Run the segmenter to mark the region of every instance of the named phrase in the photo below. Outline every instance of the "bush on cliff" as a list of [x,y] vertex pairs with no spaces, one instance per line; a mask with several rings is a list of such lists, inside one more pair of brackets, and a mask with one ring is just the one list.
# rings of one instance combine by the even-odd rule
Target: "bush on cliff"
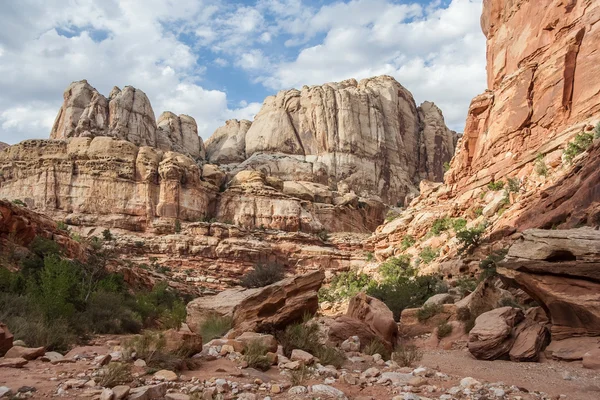
[[570,164],[576,156],[582,153],[588,149],[591,145],[593,141],[594,137],[593,133],[582,132],[576,135],[573,141],[569,142],[564,152],[564,158],[567,164]]
[[284,269],[283,265],[275,263],[271,263],[269,264],[257,264],[254,269],[242,277],[240,284],[246,288],[257,288],[266,286],[284,279]]
[[349,270],[351,271],[342,272],[333,277],[329,287],[322,287],[319,291],[319,301],[326,301],[335,302],[350,298],[362,291],[366,291],[370,285],[374,284],[373,279],[368,275],[364,273],[360,273],[354,270]]

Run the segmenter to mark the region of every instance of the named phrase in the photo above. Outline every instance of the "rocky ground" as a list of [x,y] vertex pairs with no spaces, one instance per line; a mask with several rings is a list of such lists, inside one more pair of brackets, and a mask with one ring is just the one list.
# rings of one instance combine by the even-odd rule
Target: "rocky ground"
[[[394,362],[385,362],[378,357],[357,353],[347,353],[348,359],[340,369],[315,363],[310,368],[312,376],[294,385],[285,363],[281,361],[266,372],[244,367],[240,354],[233,352],[216,358],[203,356],[198,367],[178,373],[151,370],[136,362],[132,370],[133,381],[127,384],[129,396],[117,397],[127,388],[120,386],[111,390],[98,386],[99,375],[108,354],[117,360],[120,356],[120,344],[125,337],[102,337],[94,338],[92,345],[73,349],[59,361],[46,362],[39,359],[30,361],[21,368],[0,368],[0,385],[9,388],[12,394],[6,394],[6,388],[0,388],[0,398],[46,398],[50,397],[106,399],[117,398],[142,399],[164,398],[177,400],[194,398],[285,399],[341,398],[356,399],[562,399],[591,400],[600,397],[600,375],[596,372],[584,369],[580,363],[567,363],[545,360],[539,363],[514,363],[506,361],[483,361],[474,359],[466,350],[425,350],[423,359],[412,367],[400,367]],[[214,346],[208,343],[202,353],[222,352],[222,346]]]

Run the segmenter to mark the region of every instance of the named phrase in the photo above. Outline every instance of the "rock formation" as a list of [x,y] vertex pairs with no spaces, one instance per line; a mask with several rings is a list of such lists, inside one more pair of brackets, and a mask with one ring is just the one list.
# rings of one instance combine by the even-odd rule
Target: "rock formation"
[[551,0],[538,1],[530,0],[486,0],[481,19],[482,30],[487,38],[487,68],[488,90],[473,100],[469,110],[463,138],[446,182],[459,191],[480,186],[507,176],[528,176],[527,165],[534,161],[538,153],[548,154],[560,147],[576,133],[567,128],[598,117],[600,110],[596,85],[590,83],[590,78],[600,73],[600,55],[597,50],[600,33],[596,26],[600,18],[600,4],[590,0],[573,1]]
[[354,192],[362,196],[379,196],[387,203],[404,202],[405,196],[416,194],[416,185],[420,179],[442,180],[443,164],[449,161],[454,153],[456,134],[445,126],[441,112],[433,103],[427,102],[417,108],[411,93],[390,77],[382,76],[358,81],[352,79],[341,82],[284,91],[265,99],[262,108],[251,125],[246,121],[229,121],[207,141],[207,157],[212,162],[224,164],[242,164],[232,167],[236,170],[251,168],[264,171],[283,180],[303,180],[322,184],[342,193]]
[[50,135],[51,139],[64,139],[76,137],[87,137],[108,136],[128,141],[138,146],[145,146],[156,147],[165,151],[176,151],[197,158],[204,158],[204,146],[202,140],[198,135],[195,119],[185,115],[176,116],[172,113],[168,112],[163,113],[157,122],[150,102],[145,93],[138,89],[128,86],[121,90],[117,87],[113,88],[108,99],[103,96],[85,80],[71,83],[64,93],[64,102],[58,114]]

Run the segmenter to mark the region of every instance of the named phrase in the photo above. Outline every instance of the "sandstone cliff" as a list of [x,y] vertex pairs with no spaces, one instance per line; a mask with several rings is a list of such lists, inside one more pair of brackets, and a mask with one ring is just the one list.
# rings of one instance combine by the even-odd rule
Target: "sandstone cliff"
[[406,195],[416,195],[418,182],[422,179],[439,180],[443,179],[443,166],[454,154],[456,135],[445,126],[441,111],[432,103],[427,102],[417,108],[411,93],[388,75],[358,81],[352,79],[341,82],[284,91],[266,98],[260,111],[251,124],[247,121],[228,121],[224,127],[219,128],[207,142],[207,156],[210,162],[229,165],[222,168],[235,172],[245,169],[260,170],[284,180],[304,180],[322,184],[342,193],[353,192],[362,196],[379,196],[389,204],[404,203]]
[[538,154],[550,154],[563,146],[574,134],[570,127],[597,118],[600,113],[599,89],[594,79],[600,72],[600,55],[597,45],[600,39],[600,3],[592,0],[567,1],[559,0],[513,0],[485,0],[481,21],[482,29],[487,38],[487,66],[488,90],[473,100],[469,110],[463,139],[446,180],[457,191],[475,188],[507,176],[527,176],[531,171],[529,167]]

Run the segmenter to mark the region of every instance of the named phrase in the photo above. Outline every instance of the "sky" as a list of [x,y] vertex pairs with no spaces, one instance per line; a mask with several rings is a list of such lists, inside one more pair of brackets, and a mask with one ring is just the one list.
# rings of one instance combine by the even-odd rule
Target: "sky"
[[485,89],[485,40],[480,27],[482,0],[250,0],[238,1],[202,0],[0,0],[0,141],[12,144],[31,138],[47,138],[63,99],[62,94],[70,82],[85,79],[107,97],[113,86],[133,86],[147,93],[157,117],[164,111],[191,115],[196,119],[200,135],[206,139],[229,118],[253,120],[265,97],[281,90],[354,78],[359,79],[384,74],[392,76],[413,93],[416,102],[433,101],[442,109],[448,126],[462,132],[470,100]]

